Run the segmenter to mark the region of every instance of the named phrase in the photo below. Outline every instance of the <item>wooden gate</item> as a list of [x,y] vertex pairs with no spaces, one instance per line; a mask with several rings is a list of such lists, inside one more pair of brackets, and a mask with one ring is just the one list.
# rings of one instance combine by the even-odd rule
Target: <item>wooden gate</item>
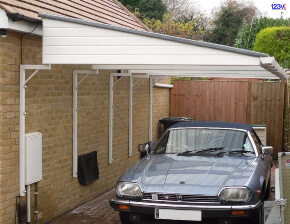
[[284,99],[285,83],[281,82],[259,82],[237,81],[174,81],[174,87],[171,92],[170,117],[177,117],[183,116],[195,118],[198,121],[222,121],[255,124],[267,124],[267,144],[273,146],[275,158],[277,153],[282,150],[283,140],[283,125]]

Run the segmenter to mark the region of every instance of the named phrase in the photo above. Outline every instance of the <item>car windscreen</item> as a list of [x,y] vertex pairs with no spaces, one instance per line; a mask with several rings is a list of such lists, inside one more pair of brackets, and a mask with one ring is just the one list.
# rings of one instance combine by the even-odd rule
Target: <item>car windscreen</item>
[[190,153],[203,152],[215,152],[215,154],[220,153],[230,153],[243,152],[243,154],[247,153],[253,155],[255,152],[246,132],[237,130],[227,129],[221,129],[199,128],[188,128],[184,129],[172,129],[164,136],[156,147],[154,152],[158,154],[166,153],[171,154],[180,154],[190,152]]

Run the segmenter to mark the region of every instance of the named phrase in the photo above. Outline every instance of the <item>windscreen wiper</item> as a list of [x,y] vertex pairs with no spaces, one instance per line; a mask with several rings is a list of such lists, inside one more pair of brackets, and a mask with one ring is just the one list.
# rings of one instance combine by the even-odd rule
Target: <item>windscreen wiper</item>
[[196,150],[185,151],[185,152],[180,153],[176,154],[179,156],[186,155],[193,155],[205,152],[212,152],[221,150],[225,148],[226,147],[214,147],[210,148],[202,149],[196,151]]
[[195,151],[193,150],[187,150],[189,151],[185,151],[181,153],[176,154],[179,156],[184,155],[188,155],[193,153]]
[[232,151],[228,151],[228,154],[241,154],[248,153],[255,154],[255,152],[254,151],[246,150],[234,150]]
[[210,148],[202,149],[200,150],[195,152],[195,154],[205,152],[213,152],[221,150],[225,148],[226,147],[214,147]]

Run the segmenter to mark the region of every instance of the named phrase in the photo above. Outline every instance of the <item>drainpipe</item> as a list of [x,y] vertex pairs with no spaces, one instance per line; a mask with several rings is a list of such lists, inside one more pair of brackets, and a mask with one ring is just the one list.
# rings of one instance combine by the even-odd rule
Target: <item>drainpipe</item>
[[27,185],[27,222],[25,223],[30,224],[31,222],[31,213],[30,198],[30,185]]
[[165,88],[173,88],[173,85],[167,84],[156,83],[155,82],[154,87]]
[[38,224],[38,182],[36,182],[35,185],[35,192],[34,190],[35,198],[35,212],[34,210],[35,216],[35,224]]

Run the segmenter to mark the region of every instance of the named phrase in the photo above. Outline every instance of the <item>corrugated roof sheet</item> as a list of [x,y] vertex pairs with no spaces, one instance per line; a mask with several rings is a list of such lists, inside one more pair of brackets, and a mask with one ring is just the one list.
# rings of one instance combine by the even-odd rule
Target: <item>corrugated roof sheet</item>
[[38,13],[43,13],[64,16],[79,19],[107,24],[111,25],[124,27],[139,30],[144,30],[151,31],[147,27],[130,12],[116,0],[0,0],[0,7],[4,9],[7,13],[18,13],[25,16],[36,19],[41,19],[38,17]]

